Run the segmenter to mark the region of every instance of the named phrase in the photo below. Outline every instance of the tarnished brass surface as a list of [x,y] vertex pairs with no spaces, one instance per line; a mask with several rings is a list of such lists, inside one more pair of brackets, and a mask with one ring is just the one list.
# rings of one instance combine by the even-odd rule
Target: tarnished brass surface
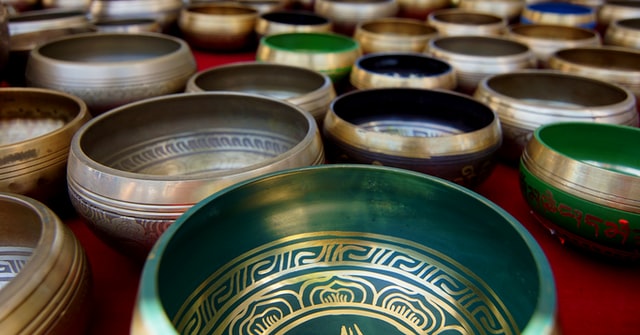
[[407,18],[381,18],[357,24],[354,34],[354,39],[360,43],[363,54],[378,52],[423,52],[429,40],[438,35],[438,31],[433,27],[429,26],[426,22]]
[[256,32],[259,37],[280,33],[299,32],[332,32],[332,22],[327,18],[312,12],[285,10],[279,10],[270,12],[262,13],[258,18],[255,27]]
[[162,32],[162,28],[158,21],[150,18],[140,18],[138,19],[111,19],[96,21],[93,24],[98,32],[119,32],[134,33],[155,32],[159,33]]
[[496,15],[473,10],[458,8],[448,8],[437,10],[429,14],[427,18],[427,23],[431,26],[437,28],[439,36],[465,36],[474,35],[489,36],[500,35],[504,33],[507,27],[507,21],[503,18]]
[[615,21],[625,19],[637,18],[640,17],[640,3],[632,0],[607,0],[600,6],[597,12],[597,21],[600,26],[606,28]]
[[0,261],[3,265],[0,279],[0,318],[0,327],[3,335],[14,335],[67,334],[80,335],[85,333],[90,311],[90,289],[91,281],[89,265],[82,247],[70,229],[49,209],[45,205],[30,198],[10,193],[0,193]]
[[181,10],[186,4],[181,0],[131,0],[123,1],[101,0],[92,0],[89,9],[89,13],[94,20],[128,19],[137,18],[151,18],[157,21],[165,32],[170,32],[174,26],[177,20]]
[[459,0],[457,7],[463,9],[481,12],[499,16],[510,22],[516,21],[525,6],[525,1],[521,0]]
[[314,5],[314,12],[319,14],[329,19],[332,23],[332,28],[334,32],[349,36],[353,36],[356,27],[359,23],[375,19],[389,17],[394,17],[399,10],[397,0],[315,0]]
[[640,49],[640,17],[636,18],[623,19],[614,21],[609,24],[605,31],[604,38],[604,45],[613,45],[623,47],[627,47],[635,49]]
[[399,8],[397,15],[398,17],[409,18],[417,19],[422,21],[426,20],[429,14],[433,11],[449,7],[451,6],[452,2],[451,0],[397,0]]

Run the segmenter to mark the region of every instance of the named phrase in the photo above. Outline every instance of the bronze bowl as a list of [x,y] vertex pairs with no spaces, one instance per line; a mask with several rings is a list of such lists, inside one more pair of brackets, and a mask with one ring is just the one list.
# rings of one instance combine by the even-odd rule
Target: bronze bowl
[[38,46],[31,51],[25,74],[26,81],[29,86],[59,90],[78,96],[86,102],[92,114],[97,115],[115,107],[143,99],[183,91],[187,80],[197,70],[195,59],[188,45],[184,40],[161,33],[82,33],[59,38]]
[[320,125],[332,100],[337,96],[330,78],[322,73],[301,67],[265,62],[239,62],[213,67],[199,72],[193,75],[187,83],[185,91],[190,92],[213,91],[232,91],[258,94],[268,96],[290,102],[308,112],[313,116]]
[[54,90],[18,87],[10,88],[0,88],[0,192],[9,192],[30,197],[44,203],[59,213],[69,206],[66,188],[66,166],[71,140],[76,131],[91,118],[87,106],[79,97]]
[[174,94],[151,98],[122,106],[96,117],[79,129],[71,144],[68,167],[68,184],[73,206],[97,235],[117,250],[137,260],[142,260],[164,230],[191,206],[217,190],[246,179],[281,169],[319,164],[324,162],[324,151],[317,124],[311,115],[293,104],[269,97],[237,92],[201,92]]
[[542,224],[554,235],[565,243],[615,259],[637,262],[640,258],[640,249],[637,242],[640,238],[640,166],[637,159],[640,153],[636,144],[640,139],[640,129],[636,127],[598,123],[574,122],[564,122],[545,125],[538,128],[524,150],[520,164],[522,194]]
[[380,88],[353,91],[340,96],[333,101],[326,115],[323,127],[327,159],[330,163],[354,163],[392,166],[420,172],[446,179],[471,188],[481,183],[491,174],[495,165],[495,154],[501,145],[502,137],[499,119],[490,108],[468,96],[451,91],[410,88]]
[[360,23],[356,27],[353,37],[360,44],[363,54],[378,52],[422,52],[425,48],[429,40],[437,36],[438,32],[434,27],[429,26],[426,22],[407,18],[381,18]]
[[0,328],[5,335],[23,334],[38,335],[85,335],[90,319],[91,303],[90,294],[92,285],[90,267],[83,248],[70,229],[62,222],[58,216],[42,203],[22,195],[0,192],[0,261],[2,271],[0,277]]
[[534,130],[545,124],[560,122],[574,121],[619,124],[638,126],[638,114],[636,110],[636,100],[632,92],[620,86],[596,79],[550,70],[527,70],[490,76],[484,79],[478,86],[473,98],[490,106],[499,116],[504,136],[504,143],[500,153],[505,162],[517,163]]
[[154,247],[143,268],[131,331],[132,335],[189,334],[248,334],[258,331],[268,334],[362,334],[378,335],[447,333],[549,335],[556,331],[556,294],[553,274],[542,250],[522,225],[498,206],[473,192],[441,179],[401,169],[361,165],[325,165],[283,171],[237,184],[203,200],[178,219]]

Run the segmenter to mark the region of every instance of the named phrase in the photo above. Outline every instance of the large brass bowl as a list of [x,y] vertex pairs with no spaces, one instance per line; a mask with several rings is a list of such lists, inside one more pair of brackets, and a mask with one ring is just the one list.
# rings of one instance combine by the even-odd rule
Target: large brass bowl
[[482,197],[459,186],[424,174],[394,168],[357,165],[326,165],[285,171],[237,184],[205,199],[182,216],[158,242],[144,265],[131,331],[133,335],[186,334],[247,334],[257,330],[266,334],[362,334],[379,335],[412,334],[503,334],[548,335],[555,331],[556,295],[553,275],[543,252],[526,229],[505,211]]
[[84,335],[90,318],[91,304],[90,294],[91,280],[90,268],[83,249],[71,230],[45,205],[31,198],[16,194],[0,192],[0,263],[2,271],[0,275],[0,327],[3,335],[29,334],[34,335]]
[[499,119],[490,108],[468,96],[451,91],[410,88],[380,88],[353,91],[342,95],[334,100],[325,118],[323,130],[326,148],[327,160],[332,163],[355,163],[392,166],[416,171],[443,178],[471,188],[483,182],[491,173],[495,165],[496,153],[503,142]]
[[632,92],[620,86],[596,79],[550,70],[530,70],[496,75],[485,78],[478,86],[473,98],[490,106],[500,117],[504,140],[500,153],[506,162],[517,163],[534,130],[542,125],[551,123],[573,121],[617,124],[638,126],[638,114],[636,110],[636,100]]
[[26,70],[25,77],[29,86],[59,90],[78,96],[86,102],[92,114],[97,115],[113,108],[142,99],[183,91],[187,80],[196,70],[195,59],[188,45],[184,40],[164,34],[156,33],[83,33],[59,38],[38,46],[31,51]]
[[596,123],[579,123],[566,122],[540,126],[536,131],[523,152],[520,167],[523,196],[545,226],[564,242],[616,258],[636,261],[640,260],[640,249],[637,244],[640,234],[640,166],[638,159],[640,152],[636,144],[640,139],[640,129],[636,127]]
[[116,108],[93,119],[78,130],[71,144],[68,167],[68,182],[72,203],[93,231],[111,246],[137,260],[142,260],[160,235],[186,210],[215,191],[240,181],[270,172],[290,168],[324,163],[324,151],[317,124],[311,115],[293,104],[273,98],[245,93],[229,92],[200,92],[175,94],[147,99]]
[[321,124],[331,102],[336,96],[336,92],[330,78],[322,73],[301,67],[282,64],[263,62],[240,62],[213,67],[199,72],[193,75],[187,83],[186,92],[219,91],[233,91],[258,94],[268,96],[290,102],[308,112]]
[[62,92],[46,89],[18,88],[0,88],[0,192],[8,192],[24,195],[43,202],[56,211],[60,210],[69,205],[66,189],[66,164],[71,140],[76,131],[91,118],[87,106],[80,98]]
[[353,36],[360,44],[363,54],[379,52],[423,52],[429,40],[437,36],[439,32],[433,27],[429,26],[426,22],[407,18],[381,18],[364,22],[357,25]]

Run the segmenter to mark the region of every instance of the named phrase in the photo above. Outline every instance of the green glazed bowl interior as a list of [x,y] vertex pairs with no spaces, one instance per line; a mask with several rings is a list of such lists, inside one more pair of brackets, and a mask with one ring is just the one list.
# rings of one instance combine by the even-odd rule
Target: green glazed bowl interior
[[281,50],[293,52],[306,53],[332,53],[349,52],[359,48],[358,43],[351,38],[337,34],[329,33],[287,33],[283,34],[277,34],[263,37],[263,42],[270,47],[277,50]]
[[192,334],[246,334],[260,331],[269,334],[379,334],[442,333],[550,334],[554,327],[556,307],[554,279],[545,256],[531,235],[510,215],[483,197],[447,181],[427,175],[389,167],[333,164],[282,171],[236,184],[207,198],[190,209],[164,233],[145,262],[132,330],[145,329],[145,334],[187,333]]

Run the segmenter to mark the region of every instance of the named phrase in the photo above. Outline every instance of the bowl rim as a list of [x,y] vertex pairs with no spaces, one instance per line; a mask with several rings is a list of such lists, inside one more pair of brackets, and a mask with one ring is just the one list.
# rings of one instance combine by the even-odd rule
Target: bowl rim
[[[585,52],[593,52],[600,53],[611,52],[619,54],[627,54],[640,59],[640,50],[627,47],[611,45],[589,46],[585,46],[587,45],[561,49],[556,51],[550,56],[549,63],[549,68],[565,71],[581,73],[586,75],[590,74],[614,74],[620,82],[640,83],[638,77],[640,74],[640,66],[636,69],[630,68],[602,67],[596,66],[583,62],[576,62],[561,56],[566,53]],[[568,68],[567,71],[563,69]]]
[[160,268],[162,255],[166,247],[176,233],[184,225],[188,218],[210,202],[235,190],[271,178],[286,177],[287,174],[304,173],[308,171],[316,171],[339,169],[350,169],[356,171],[378,170],[390,173],[409,175],[459,191],[465,195],[488,206],[499,215],[519,234],[530,251],[535,262],[540,278],[540,294],[534,311],[526,326],[522,331],[522,335],[551,335],[556,325],[556,287],[551,268],[547,258],[540,246],[529,232],[508,212],[481,195],[454,183],[440,178],[417,172],[394,167],[356,164],[331,164],[283,170],[252,178],[235,184],[216,192],[199,202],[189,209],[161,235],[154,245],[143,266],[138,294],[135,304],[134,319],[131,328],[134,334],[138,330],[143,331],[151,322],[156,334],[177,334],[171,321],[166,314],[158,296],[158,283],[155,279]]
[[[282,52],[286,52],[299,55],[332,54],[357,52],[360,48],[359,42],[349,36],[332,32],[286,32],[265,36],[261,38],[259,43],[271,49]],[[335,44],[326,47],[314,49],[290,48],[282,46],[277,43],[274,43],[274,39],[286,39],[290,42],[295,42],[301,39],[305,40],[312,39],[315,41],[322,39],[331,43],[338,43],[345,45],[343,46],[336,47]]]

